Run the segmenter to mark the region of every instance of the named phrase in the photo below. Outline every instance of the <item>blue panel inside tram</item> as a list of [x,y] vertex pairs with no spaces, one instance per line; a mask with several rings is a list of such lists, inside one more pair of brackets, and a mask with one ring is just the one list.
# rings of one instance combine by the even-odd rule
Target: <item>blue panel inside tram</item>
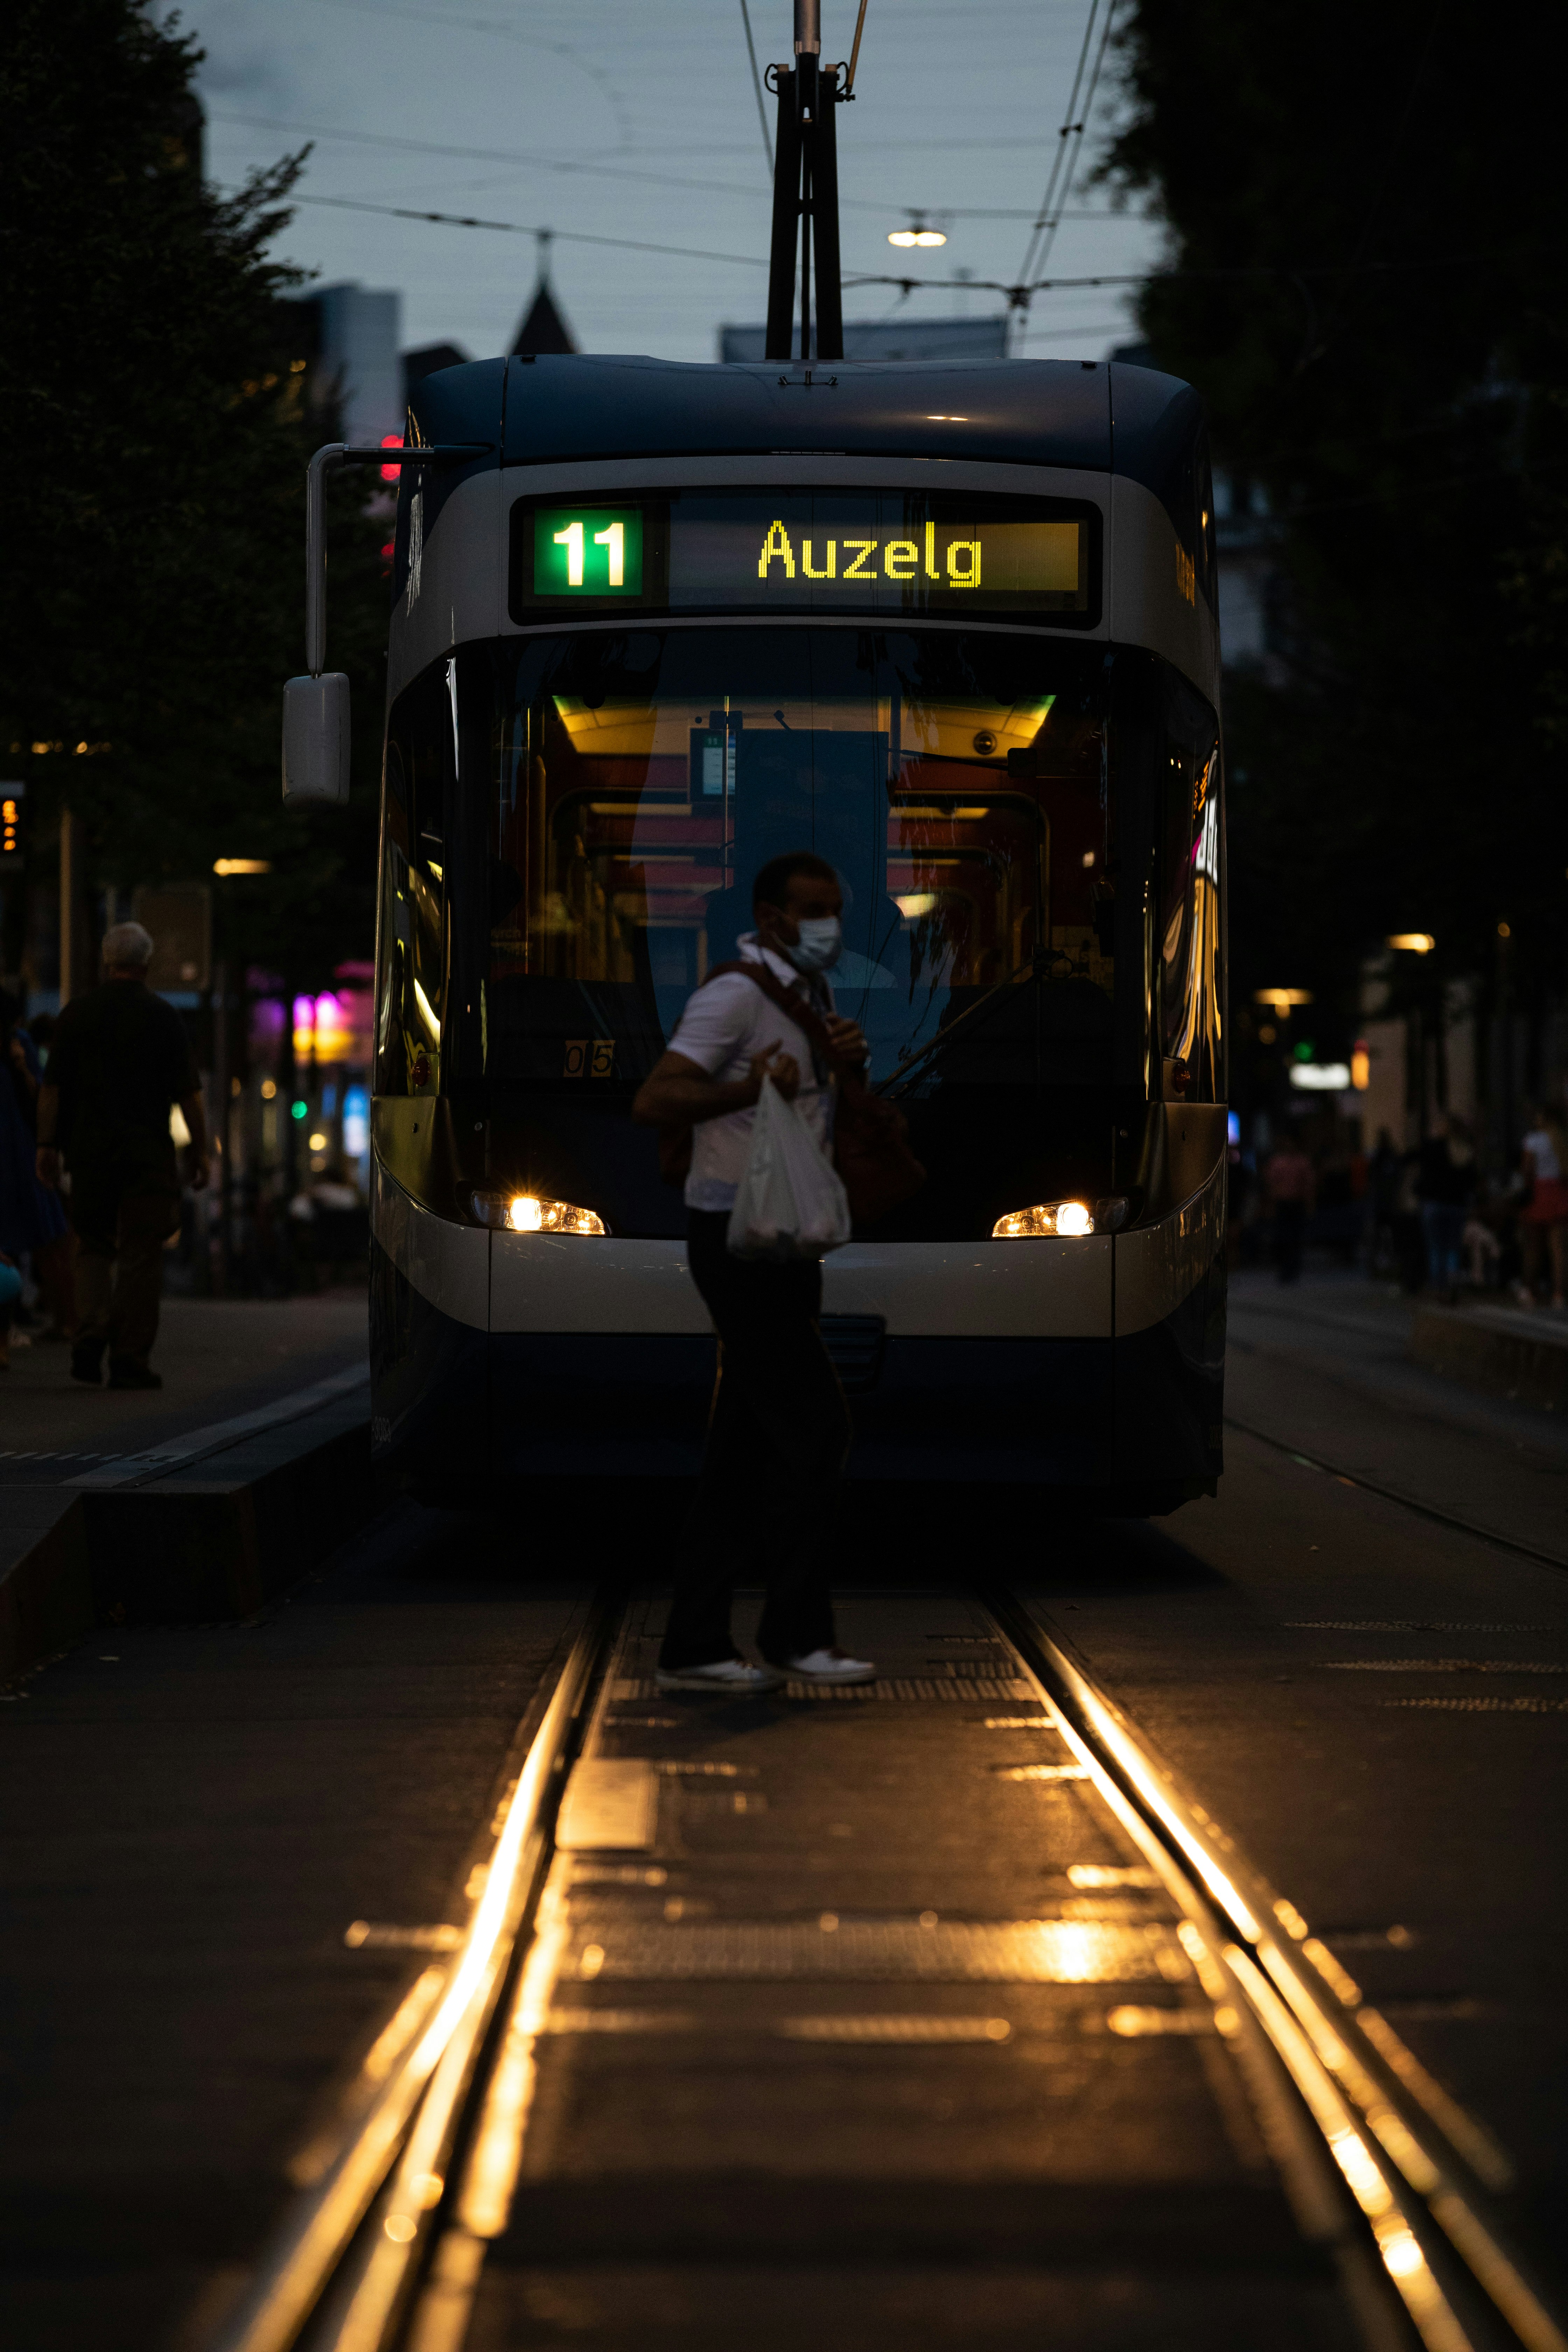
[[[1101,653],[1035,638],[797,626],[607,632],[525,640],[502,692],[502,750],[493,820],[485,1056],[493,1112],[572,1126],[598,1080],[635,1087],[665,1047],[691,991],[752,928],[752,878],[779,851],[810,846],[837,867],[845,888],[845,953],[832,977],[840,1005],[867,1029],[875,1079],[892,1078],[913,1055],[909,1097],[937,1189],[909,1219],[916,1231],[986,1232],[1045,1150],[1094,1158],[1064,1176],[1106,1188],[1114,1017]],[[679,1204],[643,1186],[606,1205],[613,1231],[679,1231]]]

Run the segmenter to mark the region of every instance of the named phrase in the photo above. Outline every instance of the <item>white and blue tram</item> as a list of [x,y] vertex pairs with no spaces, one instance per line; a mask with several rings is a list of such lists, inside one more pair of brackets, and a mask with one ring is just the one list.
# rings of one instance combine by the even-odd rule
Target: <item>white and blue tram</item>
[[693,988],[750,926],[752,877],[776,853],[810,846],[838,869],[847,908],[835,994],[871,1041],[873,1082],[900,1103],[930,1179],[920,1195],[826,1261],[824,1327],[858,1422],[852,1476],[1035,1483],[1093,1508],[1156,1513],[1213,1488],[1221,1467],[1225,1289],[1224,835],[1214,539],[1200,403],[1173,378],[1115,362],[678,365],[639,358],[561,357],[458,365],[416,387],[397,518],[382,817],[374,1112],[372,1335],[375,1445],[424,1493],[468,1496],[533,1476],[686,1475],[700,1459],[716,1346],[685,1264],[683,1207],[629,1107]]

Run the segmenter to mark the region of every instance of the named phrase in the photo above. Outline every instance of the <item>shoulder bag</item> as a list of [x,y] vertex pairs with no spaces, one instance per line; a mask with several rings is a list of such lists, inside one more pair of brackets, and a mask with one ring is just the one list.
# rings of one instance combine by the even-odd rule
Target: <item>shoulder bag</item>
[[[834,1159],[856,1223],[872,1223],[914,1196],[926,1182],[926,1171],[910,1148],[905,1115],[870,1089],[862,1070],[837,1071]],[[804,996],[784,987],[764,963],[733,961],[715,967],[701,983],[735,971],[746,978],[805,1034],[812,1045],[832,1064],[834,1052],[825,1024]],[[671,1186],[682,1187],[690,1166],[693,1129],[684,1122],[662,1125],[658,1131],[661,1179]]]

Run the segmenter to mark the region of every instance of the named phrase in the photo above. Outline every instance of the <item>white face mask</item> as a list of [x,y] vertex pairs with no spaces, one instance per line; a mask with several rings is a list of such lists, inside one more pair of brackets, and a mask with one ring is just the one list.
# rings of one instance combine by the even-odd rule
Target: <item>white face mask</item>
[[802,972],[810,973],[826,971],[837,962],[843,947],[840,919],[834,918],[803,919],[798,925],[799,937],[797,944],[784,950],[789,961]]

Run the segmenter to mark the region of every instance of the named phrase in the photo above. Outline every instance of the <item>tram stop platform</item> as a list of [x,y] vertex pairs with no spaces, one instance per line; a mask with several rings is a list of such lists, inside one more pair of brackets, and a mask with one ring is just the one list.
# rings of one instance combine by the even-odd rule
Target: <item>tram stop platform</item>
[[281,1301],[168,1299],[153,1360],[164,1386],[148,1393],[90,1388],[69,1378],[69,1349],[59,1343],[14,1347],[0,1391],[0,1683],[16,1678],[82,1636],[93,1623],[241,1618],[275,1588],[310,1567],[364,1517],[372,1505],[365,1297],[331,1293]]

